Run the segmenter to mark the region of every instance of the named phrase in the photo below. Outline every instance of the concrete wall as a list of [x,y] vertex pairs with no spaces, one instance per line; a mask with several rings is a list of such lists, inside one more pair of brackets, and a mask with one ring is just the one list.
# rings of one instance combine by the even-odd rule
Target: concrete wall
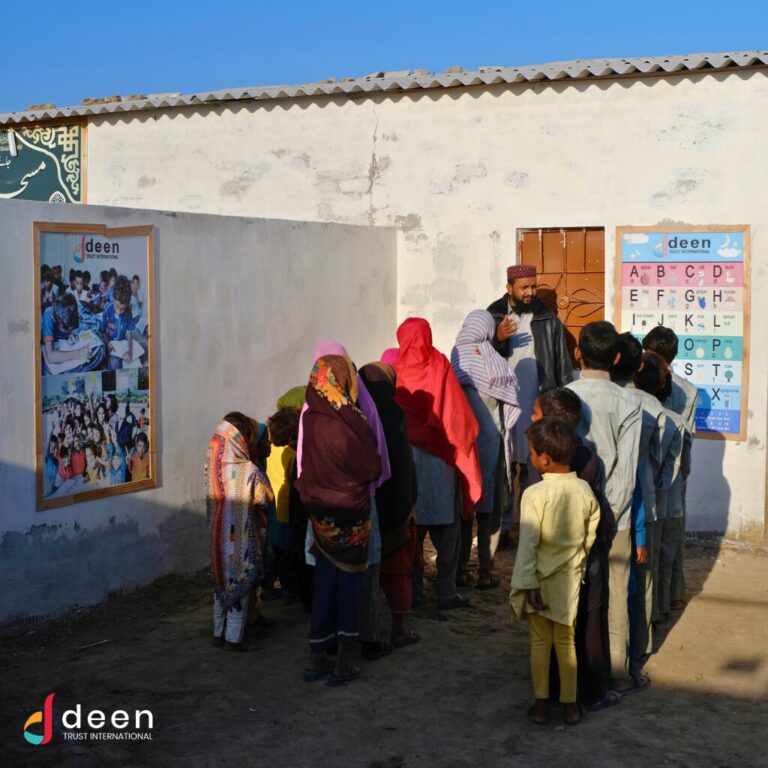
[[[398,258],[398,318],[420,313],[433,323],[436,343],[448,351],[465,312],[502,295],[505,265],[515,261],[517,227],[604,226],[606,233],[608,318],[612,317],[614,229],[619,224],[752,224],[753,297],[768,289],[765,248],[768,216],[761,182],[768,171],[768,146],[763,139],[768,87],[765,70],[728,73],[456,89],[354,98],[327,98],[245,103],[91,119],[88,137],[88,192],[91,202],[222,213],[395,226],[402,232]],[[742,445],[697,441],[690,504],[689,528],[731,530],[736,536],[762,532],[764,522],[768,363],[764,355],[753,354],[751,362],[749,437]],[[768,305],[753,300],[752,333],[768,328]]]
[[[263,419],[274,411],[275,399],[290,387],[307,381],[313,347],[322,340],[341,339],[359,364],[376,358],[390,341],[396,321],[396,236],[392,230],[327,224],[221,217],[85,206],[71,206],[0,201],[0,262],[4,266],[0,290],[0,573],[0,622],[14,617],[56,613],[74,605],[102,601],[110,591],[144,584],[161,575],[203,567],[208,561],[202,472],[207,441],[221,416],[235,408]],[[158,446],[159,488],[41,512],[35,510],[33,360],[40,347],[34,336],[32,221],[102,222],[108,226],[154,225],[156,229],[155,298],[158,414],[161,426]]]

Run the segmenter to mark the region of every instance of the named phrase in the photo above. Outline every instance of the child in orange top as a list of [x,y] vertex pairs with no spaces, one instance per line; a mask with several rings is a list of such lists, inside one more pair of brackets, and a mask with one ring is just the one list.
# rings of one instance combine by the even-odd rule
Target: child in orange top
[[148,438],[144,432],[140,432],[135,439],[135,447],[128,461],[128,469],[131,475],[131,481],[145,480],[150,478],[150,463]]

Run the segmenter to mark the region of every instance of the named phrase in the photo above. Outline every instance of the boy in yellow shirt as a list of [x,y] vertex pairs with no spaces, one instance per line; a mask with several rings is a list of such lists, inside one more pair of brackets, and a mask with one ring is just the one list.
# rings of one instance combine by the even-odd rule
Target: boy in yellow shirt
[[578,445],[576,433],[570,425],[553,419],[542,419],[530,426],[526,433],[533,467],[542,475],[543,481],[527,488],[521,500],[520,536],[511,585],[510,604],[512,614],[519,619],[527,618],[531,642],[531,671],[535,700],[527,715],[533,723],[543,725],[548,722],[549,672],[551,651],[554,644],[560,676],[560,697],[565,724],[576,725],[582,720],[577,701],[577,663],[574,638],[574,627],[578,605],[579,593],[587,556],[594,540],[600,515],[599,506],[589,485],[569,469]]

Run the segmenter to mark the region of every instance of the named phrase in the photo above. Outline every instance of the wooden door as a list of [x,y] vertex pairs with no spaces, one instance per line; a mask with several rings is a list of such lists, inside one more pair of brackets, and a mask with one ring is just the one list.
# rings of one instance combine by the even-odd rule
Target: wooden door
[[537,268],[537,296],[555,311],[565,327],[568,349],[573,359],[579,332],[582,327],[590,322],[604,319],[604,230],[600,228],[571,228],[567,229],[542,229],[518,230],[518,249],[519,263],[532,264]]

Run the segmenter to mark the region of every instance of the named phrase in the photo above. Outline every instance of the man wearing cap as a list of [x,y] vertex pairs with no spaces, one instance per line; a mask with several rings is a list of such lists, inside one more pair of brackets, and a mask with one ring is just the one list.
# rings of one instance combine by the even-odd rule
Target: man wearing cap
[[[520,494],[527,485],[528,446],[525,432],[530,424],[534,402],[539,391],[565,385],[573,379],[572,365],[566,344],[564,326],[555,314],[536,297],[536,266],[521,264],[507,267],[507,293],[487,308],[496,321],[496,337],[494,345],[507,360],[518,380],[521,415],[514,429],[512,437],[513,472],[519,472]],[[502,523],[502,547],[508,542],[508,532],[512,524],[513,508],[504,512]],[[519,508],[519,500],[514,509]]]

